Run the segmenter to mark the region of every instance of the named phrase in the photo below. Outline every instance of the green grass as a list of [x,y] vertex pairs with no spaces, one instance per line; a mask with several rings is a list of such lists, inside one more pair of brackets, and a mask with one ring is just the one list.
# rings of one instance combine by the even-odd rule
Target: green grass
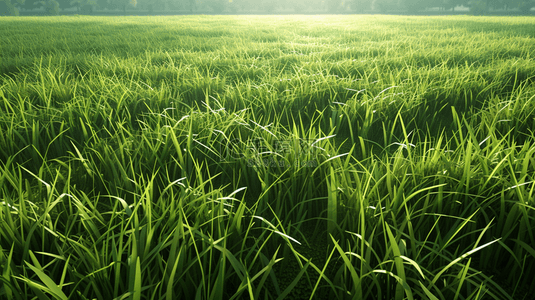
[[535,291],[535,186],[535,63],[534,17],[274,16],[76,17],[0,18],[0,27],[0,298],[18,299],[528,299]]

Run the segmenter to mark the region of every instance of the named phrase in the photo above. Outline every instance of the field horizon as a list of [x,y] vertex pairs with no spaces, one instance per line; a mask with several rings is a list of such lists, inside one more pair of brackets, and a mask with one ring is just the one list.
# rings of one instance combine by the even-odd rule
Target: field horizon
[[535,291],[535,154],[535,17],[517,17],[342,15],[240,16],[99,17],[81,16],[0,18],[0,221],[0,299],[498,299],[528,299]]

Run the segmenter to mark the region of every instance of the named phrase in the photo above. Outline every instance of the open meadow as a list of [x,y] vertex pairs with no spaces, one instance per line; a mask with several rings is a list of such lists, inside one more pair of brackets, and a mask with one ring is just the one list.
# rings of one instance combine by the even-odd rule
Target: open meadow
[[500,299],[532,299],[535,287],[535,17],[421,17],[368,15],[318,16],[38,17],[0,17],[0,299]]

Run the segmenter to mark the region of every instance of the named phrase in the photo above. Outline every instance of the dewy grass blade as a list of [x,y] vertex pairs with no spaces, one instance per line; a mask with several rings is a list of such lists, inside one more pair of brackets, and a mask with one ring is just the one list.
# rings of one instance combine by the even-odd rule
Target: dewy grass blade
[[476,252],[498,241],[499,240],[495,240],[480,246],[469,251],[457,258],[452,261],[438,273],[436,274],[431,282],[431,285],[434,285],[443,273],[445,272],[451,267],[463,259]]
[[328,197],[328,206],[327,210],[328,218],[327,216],[328,221],[328,225],[327,232],[330,234],[335,234],[335,230],[337,226],[337,209],[338,205],[337,198],[337,182],[335,174],[333,169],[331,166],[330,171],[330,180],[327,181]]
[[353,283],[353,287],[351,291],[352,296],[353,295],[352,299],[363,299],[362,296],[362,291],[361,280],[356,271],[354,267],[340,246],[338,242],[334,239],[332,235],[330,235],[331,238],[335,248],[338,252],[343,261],[345,269],[346,267],[350,273],[351,279]]
[[431,293],[425,286],[422,282],[419,281],[420,286],[423,290],[425,294],[428,298],[430,300],[439,300],[439,298],[438,298]]
[[223,258],[227,258],[238,276],[242,281],[243,282],[244,281],[246,276],[248,276],[247,271],[243,266],[229,250],[218,245],[214,242],[214,248],[218,250],[223,253]]
[[[37,267],[30,264],[30,263],[26,262],[26,264],[31,270],[35,272],[48,289],[48,290],[55,298],[63,300],[69,299],[67,297],[55,282],[48,276],[42,271],[42,267],[38,265]],[[38,263],[37,260],[32,252],[30,250],[30,256],[34,262]]]
[[471,258],[469,258],[467,263],[461,269],[458,275],[457,276],[458,284],[457,289],[455,293],[454,300],[458,299],[460,295],[459,294],[467,278],[467,274],[470,266],[471,260]]
[[[268,224],[271,229],[267,229],[279,235],[300,245],[302,244],[299,241],[292,237],[284,233],[279,231],[274,225],[267,220],[259,216],[253,216],[253,218],[255,218],[259,219],[265,223]],[[280,220],[279,221],[280,223]]]
[[276,258],[280,247],[278,247],[273,256],[269,261],[268,265],[261,270],[251,278],[251,282],[254,282],[258,277],[262,275],[262,277],[260,281],[257,286],[257,288],[255,294],[253,298],[256,299],[260,299],[260,293],[266,281],[272,272],[273,266],[277,263],[283,260],[283,258]]
[[7,296],[10,299],[14,297],[13,290],[13,288],[11,284],[12,262],[14,245],[13,245],[10,250],[9,254],[7,258],[4,255],[4,253],[0,253],[2,256],[1,262],[2,261],[4,266],[4,270],[2,272],[2,279],[4,282],[4,292]]
[[141,298],[142,284],[142,278],[140,262],[140,257],[138,256],[135,263],[135,275],[134,280],[133,291],[131,291],[134,300],[140,300]]
[[385,222],[384,227],[388,237],[390,248],[392,250],[394,258],[394,263],[396,268],[397,276],[401,282],[398,282],[396,289],[395,299],[404,299],[405,295],[406,295],[408,299],[413,299],[412,291],[407,283],[408,279],[406,276],[405,270],[401,253],[397,242],[390,229],[389,224]]
[[519,245],[533,257],[535,257],[535,249],[531,246],[525,242],[517,239],[512,239],[512,241],[513,241]]
[[[173,268],[169,271],[166,270],[169,277],[166,288],[166,292],[165,296],[167,300],[171,300],[177,298],[173,294],[173,290],[175,283],[174,279],[177,274],[177,270],[179,266],[179,261],[181,258],[183,247],[182,245],[179,249],[179,244],[178,244],[180,236],[180,231],[176,228],[174,235],[171,246],[171,253],[169,257],[167,266],[168,268],[171,263]],[[178,248],[178,253],[177,251]]]

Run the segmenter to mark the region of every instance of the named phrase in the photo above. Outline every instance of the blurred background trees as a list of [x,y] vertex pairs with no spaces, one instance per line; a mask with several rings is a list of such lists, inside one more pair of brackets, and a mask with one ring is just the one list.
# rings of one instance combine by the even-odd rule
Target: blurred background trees
[[460,10],[477,15],[498,12],[510,12],[530,14],[535,6],[535,0],[0,0],[0,15],[17,15],[21,12],[28,13],[39,11],[49,14],[77,13],[90,14],[96,12],[118,13],[135,12],[152,14],[162,13],[404,13],[415,14],[436,11],[446,11]]
[[24,2],[17,2],[14,4],[9,0],[0,0],[0,16],[15,16],[19,15],[19,8],[15,6],[19,3],[19,6],[24,4]]

